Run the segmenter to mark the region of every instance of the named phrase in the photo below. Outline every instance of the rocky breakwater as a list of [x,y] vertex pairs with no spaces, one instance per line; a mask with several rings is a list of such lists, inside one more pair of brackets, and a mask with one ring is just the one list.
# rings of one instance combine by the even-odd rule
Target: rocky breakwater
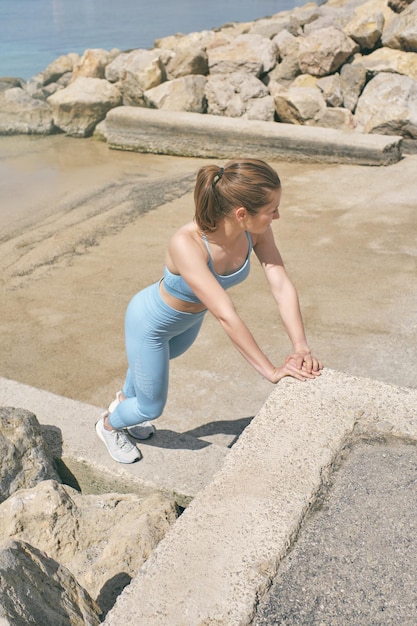
[[83,495],[76,489],[62,483],[50,449],[50,440],[60,434],[48,432],[48,427],[41,427],[33,414],[22,409],[0,408],[0,624],[58,624],[62,626],[94,626],[100,623],[122,590],[130,581],[177,518],[177,509],[174,501],[157,493],[144,497],[134,494],[107,493],[99,495]]
[[108,112],[116,107],[130,106],[276,122],[400,136],[407,140],[417,140],[417,1],[401,0],[331,0],[323,5],[311,4],[247,23],[233,23],[212,31],[170,36],[156,41],[153,50],[138,49],[129,51],[89,49],[81,57],[75,53],[60,57],[43,71],[26,82],[18,78],[0,79],[0,134],[26,133],[41,134],[63,132],[75,137],[85,137],[95,133],[106,138],[105,119]]

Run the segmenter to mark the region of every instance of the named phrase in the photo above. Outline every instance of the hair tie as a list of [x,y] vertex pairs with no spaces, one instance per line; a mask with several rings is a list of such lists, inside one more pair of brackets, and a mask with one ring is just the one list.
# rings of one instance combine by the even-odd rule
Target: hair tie
[[213,187],[213,189],[222,177],[224,172],[224,168],[222,167],[220,167],[219,171],[214,178],[212,183]]

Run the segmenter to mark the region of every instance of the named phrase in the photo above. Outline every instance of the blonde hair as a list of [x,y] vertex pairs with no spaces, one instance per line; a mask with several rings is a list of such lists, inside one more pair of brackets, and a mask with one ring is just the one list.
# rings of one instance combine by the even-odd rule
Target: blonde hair
[[260,208],[268,204],[272,192],[282,186],[277,172],[262,160],[254,159],[237,159],[229,162],[223,167],[212,165],[203,166],[198,172],[194,191],[195,213],[195,221],[201,230],[207,232],[213,232],[217,228],[219,220],[223,217],[230,215],[233,209],[244,206],[250,215],[256,215]]

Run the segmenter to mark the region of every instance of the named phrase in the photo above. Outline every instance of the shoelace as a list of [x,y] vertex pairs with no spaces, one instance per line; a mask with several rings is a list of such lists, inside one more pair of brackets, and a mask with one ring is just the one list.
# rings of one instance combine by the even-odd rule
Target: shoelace
[[128,449],[132,448],[132,444],[124,433],[120,431],[114,431],[115,433],[115,437],[116,445],[121,449],[123,449],[128,448]]

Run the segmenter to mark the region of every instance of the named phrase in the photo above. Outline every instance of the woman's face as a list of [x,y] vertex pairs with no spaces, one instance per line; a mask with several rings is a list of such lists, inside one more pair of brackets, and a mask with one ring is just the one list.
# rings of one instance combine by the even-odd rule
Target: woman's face
[[247,230],[256,234],[260,234],[264,233],[275,219],[279,219],[280,216],[279,211],[279,206],[281,198],[281,188],[278,188],[271,193],[271,201],[259,210],[256,215],[251,215],[247,214]]

